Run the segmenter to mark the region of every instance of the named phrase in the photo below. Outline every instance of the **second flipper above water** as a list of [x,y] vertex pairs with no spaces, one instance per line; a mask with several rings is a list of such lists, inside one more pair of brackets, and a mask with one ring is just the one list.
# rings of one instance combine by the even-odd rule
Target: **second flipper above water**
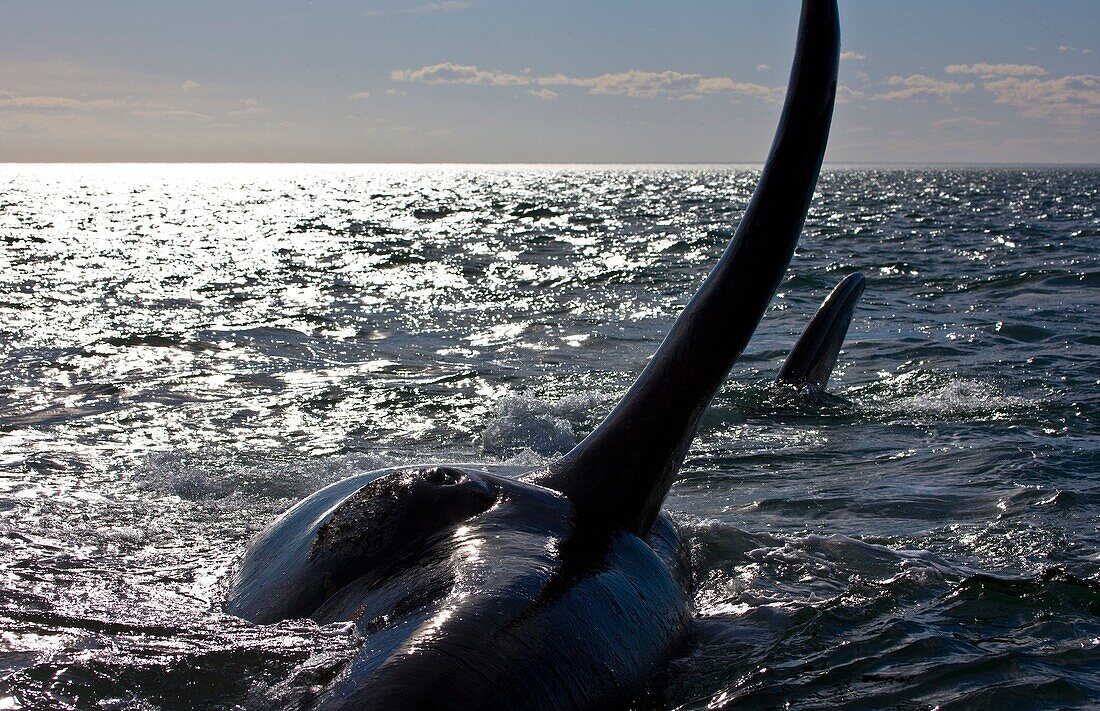
[[812,385],[824,389],[833,370],[850,324],[855,306],[864,290],[865,278],[858,272],[847,276],[837,285],[823,303],[789,353],[775,381],[798,386]]

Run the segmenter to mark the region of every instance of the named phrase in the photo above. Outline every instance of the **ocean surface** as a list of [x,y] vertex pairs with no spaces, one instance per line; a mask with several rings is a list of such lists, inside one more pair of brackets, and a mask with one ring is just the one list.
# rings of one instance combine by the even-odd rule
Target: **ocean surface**
[[[0,173],[0,709],[231,709],[292,704],[342,666],[360,643],[349,627],[297,621],[262,628],[221,613],[224,579],[253,535],[299,498],[354,472],[415,462],[492,462],[521,472],[566,451],[597,423],[640,369],[728,241],[756,182],[756,167],[6,165]],[[693,551],[697,622],[688,651],[672,665],[669,707],[688,709],[1055,709],[1100,707],[1100,169],[851,168],[825,170],[788,277],[707,417],[667,502]],[[797,395],[770,384],[787,350],[834,283],[856,269],[869,278],[827,397]]]

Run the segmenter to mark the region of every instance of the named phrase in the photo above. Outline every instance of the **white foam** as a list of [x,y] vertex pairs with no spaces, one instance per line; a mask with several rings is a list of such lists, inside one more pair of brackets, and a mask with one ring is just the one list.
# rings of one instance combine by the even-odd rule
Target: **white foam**
[[[961,377],[957,375],[930,371],[915,371],[898,375],[887,375],[883,380],[859,390],[870,395],[876,409],[898,414],[948,417],[971,416],[985,416],[996,418],[1034,407],[1035,403],[1029,398],[1006,394],[994,383],[982,379]],[[867,404],[858,392],[849,392],[858,398],[861,408]]]
[[[564,453],[577,443],[576,429],[590,420],[593,411],[601,409],[598,396],[586,393],[581,395],[571,395],[554,402],[550,402],[526,395],[504,397],[495,404],[492,419],[482,433],[481,442],[483,453],[507,459],[510,464],[542,463],[542,458]],[[518,457],[520,461],[511,461]]]

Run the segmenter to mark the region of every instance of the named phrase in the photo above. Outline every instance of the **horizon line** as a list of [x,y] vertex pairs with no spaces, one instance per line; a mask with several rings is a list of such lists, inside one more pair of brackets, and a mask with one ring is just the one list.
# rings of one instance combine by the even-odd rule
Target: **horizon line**
[[[383,166],[635,166],[762,166],[764,161],[352,161],[287,161],[269,160],[247,161],[148,161],[130,160],[108,161],[0,161],[1,166],[161,165],[199,166],[268,165]],[[1035,162],[1015,161],[993,162],[943,161],[824,161],[821,167],[876,166],[909,167],[972,167],[1067,168],[1100,168],[1100,162]]]

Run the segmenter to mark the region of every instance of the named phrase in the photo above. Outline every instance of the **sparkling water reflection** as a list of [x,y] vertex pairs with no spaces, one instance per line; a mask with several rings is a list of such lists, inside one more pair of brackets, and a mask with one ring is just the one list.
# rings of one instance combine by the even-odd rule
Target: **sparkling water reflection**
[[[641,366],[732,233],[757,177],[751,168],[296,166],[7,166],[0,169],[0,627],[0,708],[199,708],[289,704],[332,676],[359,644],[347,627],[289,623],[261,629],[219,613],[220,580],[253,534],[292,502],[328,482],[365,469],[416,461],[494,461],[519,467],[538,464],[571,446],[600,419]],[[700,619],[691,650],[675,664],[670,706],[973,708],[998,704],[1059,709],[1100,703],[1100,557],[1098,452],[1100,172],[1056,169],[827,170],[782,291],[711,413],[666,506],[679,517],[693,546]],[[767,383],[826,290],[856,268],[870,278],[829,398],[811,401],[778,392]]]

